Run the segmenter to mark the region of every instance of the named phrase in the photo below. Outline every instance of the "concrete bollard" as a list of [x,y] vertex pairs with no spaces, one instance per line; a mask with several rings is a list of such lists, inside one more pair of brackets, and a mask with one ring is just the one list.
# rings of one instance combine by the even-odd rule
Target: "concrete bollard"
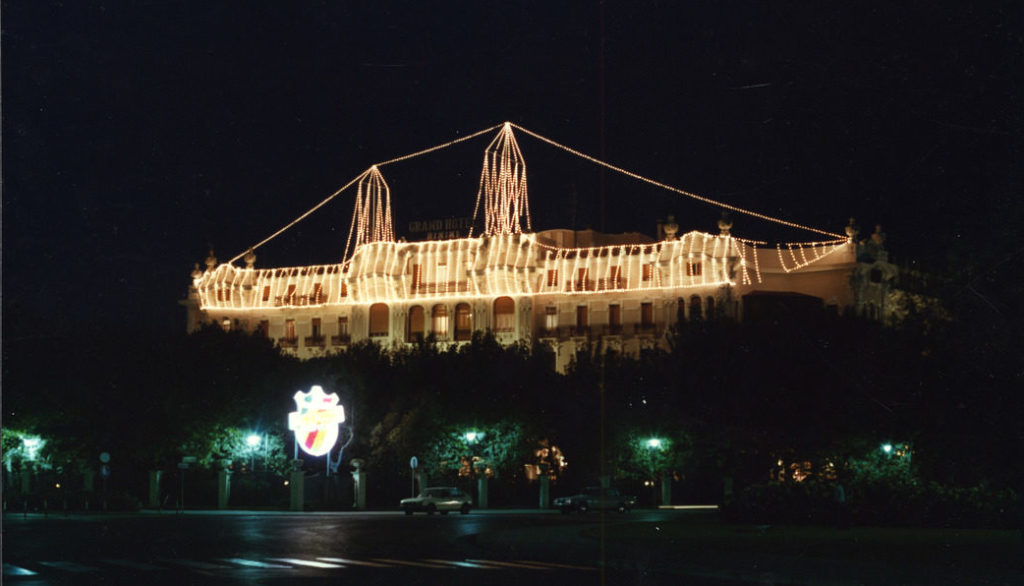
[[293,469],[290,474],[289,482],[290,494],[290,511],[304,511],[304,474],[302,468],[303,461],[300,459],[293,460]]
[[228,508],[230,495],[230,471],[226,469],[223,469],[218,472],[218,509],[224,509]]
[[550,508],[550,477],[545,474],[539,477],[540,486],[539,505],[539,509],[546,509]]
[[366,473],[362,468],[362,460],[353,460],[352,463],[354,469],[351,473],[353,478],[354,508],[361,510],[366,509],[366,488],[367,484]]

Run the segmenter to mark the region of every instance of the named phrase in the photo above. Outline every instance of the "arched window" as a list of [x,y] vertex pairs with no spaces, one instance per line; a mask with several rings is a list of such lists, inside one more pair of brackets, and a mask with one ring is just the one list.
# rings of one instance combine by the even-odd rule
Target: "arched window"
[[713,320],[715,317],[715,302],[714,297],[708,296],[706,299],[706,316],[708,320]]
[[387,305],[382,303],[372,304],[369,311],[369,337],[384,337],[389,335],[389,309]]
[[467,341],[471,339],[472,335],[472,312],[469,304],[465,303],[461,303],[456,306],[455,313],[455,341]]
[[407,342],[413,342],[422,341],[424,337],[425,323],[425,318],[423,306],[414,306],[409,309],[407,336]]
[[702,317],[702,310],[701,299],[698,295],[693,295],[690,300],[690,317],[691,321],[696,320],[700,320]]
[[449,314],[446,306],[442,304],[438,304],[433,307],[432,312],[432,331],[437,339],[447,339],[449,336]]
[[498,297],[494,303],[494,330],[497,332],[513,332],[515,321],[515,304],[513,299],[509,297]]

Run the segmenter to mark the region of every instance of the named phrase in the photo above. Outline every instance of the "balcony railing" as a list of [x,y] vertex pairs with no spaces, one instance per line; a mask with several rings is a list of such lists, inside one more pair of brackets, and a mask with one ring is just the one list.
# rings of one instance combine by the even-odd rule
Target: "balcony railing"
[[350,343],[351,337],[348,333],[331,336],[331,342],[332,346],[337,346],[346,345]]
[[295,337],[283,337],[278,339],[278,343],[281,348],[298,348],[298,339]]
[[603,331],[603,335],[621,335],[623,330],[622,324],[612,324],[604,326]]
[[304,345],[307,347],[325,347],[325,336],[308,336],[304,338]]

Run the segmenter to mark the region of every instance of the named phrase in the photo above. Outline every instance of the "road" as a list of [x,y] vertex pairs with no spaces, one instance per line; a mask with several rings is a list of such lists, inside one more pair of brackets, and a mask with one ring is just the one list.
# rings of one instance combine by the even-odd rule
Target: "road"
[[[677,520],[687,512],[667,511],[573,515],[534,511],[483,511],[464,515],[407,516],[397,512],[336,513],[208,513],[69,516],[5,515],[3,527],[3,582],[12,584],[175,583],[309,583],[357,580],[362,584],[522,584],[620,584],[679,583],[682,576],[663,564],[637,560],[637,552],[616,542],[592,537],[635,521]],[[736,582],[688,575],[687,584],[731,584]]]

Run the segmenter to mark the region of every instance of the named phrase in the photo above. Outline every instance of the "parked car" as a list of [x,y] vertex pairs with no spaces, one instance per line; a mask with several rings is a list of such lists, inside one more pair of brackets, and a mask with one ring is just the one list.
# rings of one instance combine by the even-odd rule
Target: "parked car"
[[584,513],[591,509],[606,510],[616,510],[620,512],[629,512],[637,502],[636,497],[623,495],[617,490],[612,488],[605,489],[603,497],[601,487],[587,487],[580,493],[575,495],[556,498],[553,503],[565,514],[574,511]]
[[400,505],[407,515],[411,515],[418,510],[431,515],[437,512],[445,516],[449,511],[458,511],[462,514],[468,514],[473,505],[471,497],[460,489],[453,487],[427,487],[418,496],[400,500]]

